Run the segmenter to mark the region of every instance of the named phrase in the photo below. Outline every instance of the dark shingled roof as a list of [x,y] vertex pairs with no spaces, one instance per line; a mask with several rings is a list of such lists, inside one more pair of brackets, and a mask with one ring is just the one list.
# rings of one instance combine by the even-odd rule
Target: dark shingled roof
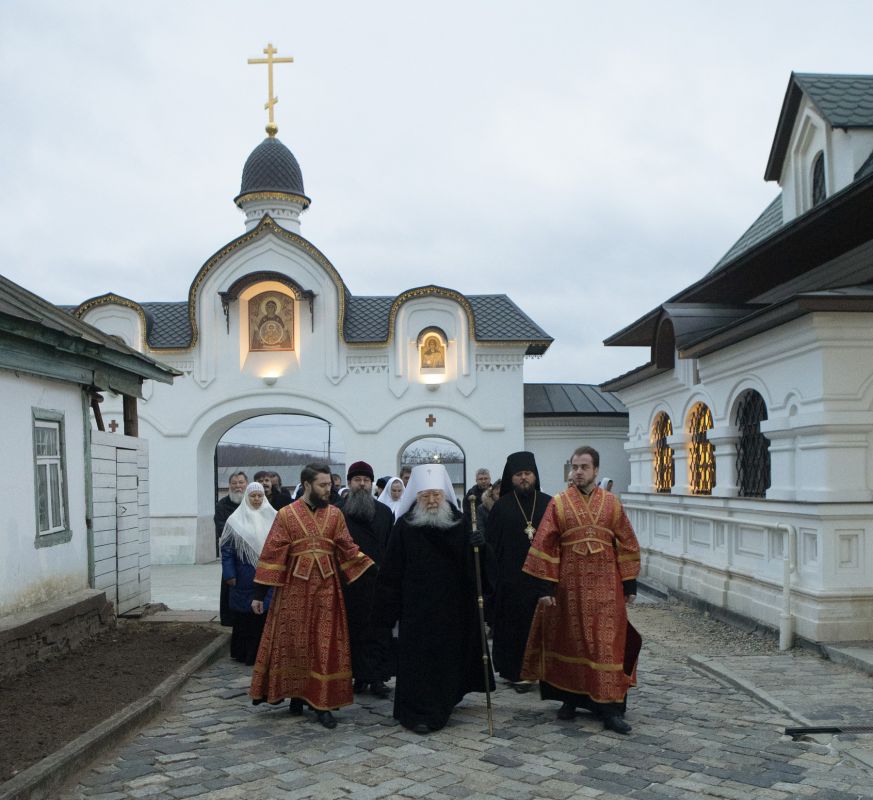
[[[476,339],[482,341],[533,341],[550,343],[552,339],[505,295],[467,296],[474,313]],[[390,296],[370,296],[356,297],[347,293],[344,337],[347,342],[365,343],[386,341],[388,336],[389,313],[395,298]],[[191,345],[192,332],[188,315],[188,303],[181,302],[144,302],[140,304],[146,317],[147,326],[146,339],[150,348],[185,348]],[[543,352],[545,347],[539,346],[533,354]]]
[[736,258],[744,252],[765,239],[780,228],[783,223],[782,192],[772,201],[755,221],[743,234],[716,264],[710,272],[716,272],[724,265]]
[[188,314],[188,306],[186,302],[145,302],[140,304],[145,314],[147,322],[147,341],[150,347],[157,348],[183,348],[190,345],[192,338],[192,332]]
[[840,75],[792,73],[786,90],[765,172],[765,181],[779,181],[802,99],[805,94],[833,128],[864,128],[873,127],[873,75]]
[[829,123],[837,128],[873,127],[873,75],[846,75],[795,73],[793,78]]
[[524,416],[565,416],[594,415],[624,417],[628,416],[628,410],[614,394],[602,391],[598,386],[590,384],[558,384],[524,383]]
[[[474,315],[475,339],[482,341],[551,341],[551,337],[533,321],[505,294],[467,296]],[[390,309],[396,298],[389,296],[367,296],[359,297],[347,295],[347,310],[344,327],[344,335],[347,342],[372,342],[387,341]]]
[[268,137],[261,142],[252,152],[246,161],[243,169],[240,193],[235,201],[247,194],[259,192],[278,192],[305,196],[301,169],[296,159],[289,149],[279,139]]

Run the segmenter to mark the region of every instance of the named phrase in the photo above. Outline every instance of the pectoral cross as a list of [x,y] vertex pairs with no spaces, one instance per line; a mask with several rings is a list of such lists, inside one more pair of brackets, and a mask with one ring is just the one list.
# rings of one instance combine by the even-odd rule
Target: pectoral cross
[[274,121],[274,115],[273,108],[278,101],[278,97],[273,96],[273,65],[279,63],[293,63],[293,57],[273,58],[277,51],[270,42],[267,46],[262,52],[268,57],[264,58],[248,58],[248,64],[266,64],[268,68],[268,99],[264,107],[268,112],[268,122],[266,129],[267,135],[274,138],[278,131],[278,127]]

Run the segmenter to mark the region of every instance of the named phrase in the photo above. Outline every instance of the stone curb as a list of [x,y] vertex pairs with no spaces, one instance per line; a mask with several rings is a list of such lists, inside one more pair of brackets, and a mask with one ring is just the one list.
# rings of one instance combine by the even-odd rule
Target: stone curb
[[191,675],[219,658],[227,646],[230,636],[229,632],[219,634],[198,653],[142,698],[131,703],[123,709],[45,758],[0,785],[0,800],[41,800],[52,797],[54,790],[103,751],[118,743],[119,737],[136,729],[166,708]]
[[812,722],[800,714],[794,711],[782,702],[768,693],[737,675],[713,659],[692,655],[687,658],[689,666],[718,678],[758,700],[765,705],[804,726],[811,726]]

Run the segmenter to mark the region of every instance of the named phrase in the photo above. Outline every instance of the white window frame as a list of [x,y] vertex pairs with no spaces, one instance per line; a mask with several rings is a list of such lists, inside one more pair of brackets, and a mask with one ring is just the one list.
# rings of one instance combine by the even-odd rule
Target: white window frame
[[[34,408],[32,429],[34,462],[34,495],[36,542],[37,547],[51,545],[67,541],[71,539],[67,494],[67,463],[64,430],[64,415],[60,412]],[[57,449],[56,453],[43,453],[38,446],[37,430],[51,430],[56,433]],[[53,491],[51,479],[52,467],[57,477],[57,487]],[[45,514],[41,516],[41,497],[45,502]],[[47,527],[43,528],[43,516],[47,517]]]

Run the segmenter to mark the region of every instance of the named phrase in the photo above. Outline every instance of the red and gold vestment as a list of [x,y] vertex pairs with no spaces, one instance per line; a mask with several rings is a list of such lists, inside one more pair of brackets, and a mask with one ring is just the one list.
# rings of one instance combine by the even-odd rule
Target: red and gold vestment
[[317,710],[335,709],[353,703],[352,674],[346,611],[340,584],[339,572],[351,583],[374,564],[351,539],[342,512],[333,506],[313,510],[301,499],[279,511],[268,536],[256,568],[255,582],[275,587],[253,671],[250,695],[255,702],[277,703],[284,698],[300,698]]
[[574,486],[552,498],[539,525],[523,568],[529,574],[556,584],[555,607],[538,606],[528,640],[521,676],[527,680],[540,680],[561,691],[586,696],[596,703],[624,703],[628,688],[636,684],[636,660],[639,650],[639,634],[628,624],[622,582],[637,578],[640,568],[640,549],[635,535],[618,497],[597,487],[587,497]]

